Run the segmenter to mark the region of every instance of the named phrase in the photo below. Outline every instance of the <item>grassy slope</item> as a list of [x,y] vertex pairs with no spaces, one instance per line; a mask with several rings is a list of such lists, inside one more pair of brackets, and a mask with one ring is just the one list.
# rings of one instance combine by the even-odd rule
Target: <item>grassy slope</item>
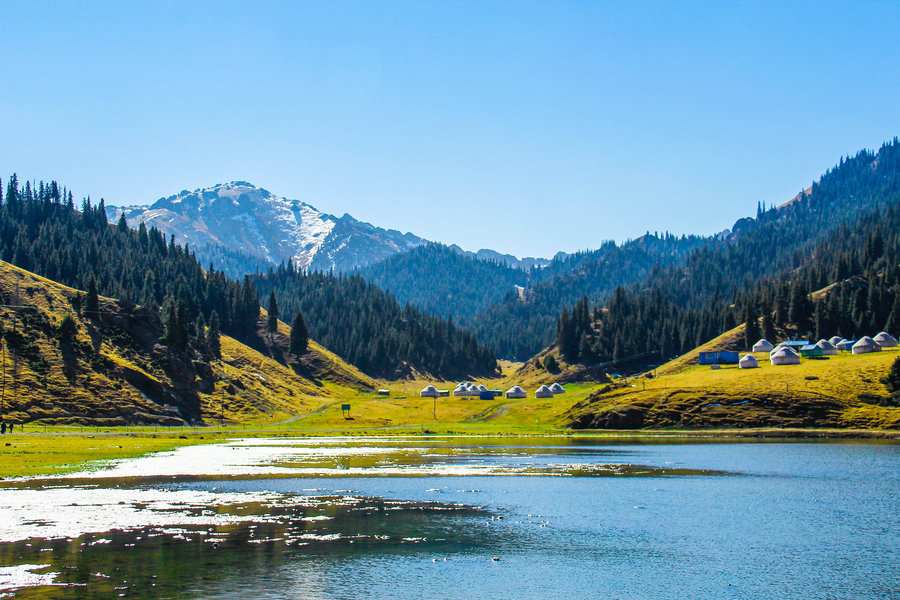
[[[335,398],[350,397],[360,389],[370,389],[375,382],[312,341],[309,352],[300,362],[284,360],[289,328],[280,322],[278,333],[263,340],[259,351],[222,336],[222,358],[205,364],[173,356],[157,343],[162,332],[157,317],[139,307],[124,305],[112,299],[101,298],[102,319],[90,319],[76,315],[69,300],[78,292],[0,261],[0,287],[9,305],[15,302],[18,288],[18,305],[26,308],[0,308],[5,330],[12,330],[14,319],[26,347],[13,351],[6,339],[0,356],[3,417],[14,422],[72,423],[83,422],[105,425],[151,422],[173,425],[183,424],[185,412],[202,419],[224,416],[227,420],[259,421],[281,419],[313,410]],[[78,324],[76,339],[70,344],[60,343],[56,333],[63,316],[71,313]]]
[[802,359],[801,365],[773,366],[768,363],[768,353],[755,353],[761,368],[743,370],[732,364],[717,370],[696,364],[698,352],[739,346],[743,327],[739,327],[660,367],[654,379],[638,378],[595,394],[566,413],[566,418],[581,427],[637,428],[641,427],[816,427],[859,428],[900,428],[900,407],[877,406],[860,398],[860,395],[886,396],[886,390],[880,382],[899,353],[892,349],[877,353],[858,355],[846,353],[821,359]]

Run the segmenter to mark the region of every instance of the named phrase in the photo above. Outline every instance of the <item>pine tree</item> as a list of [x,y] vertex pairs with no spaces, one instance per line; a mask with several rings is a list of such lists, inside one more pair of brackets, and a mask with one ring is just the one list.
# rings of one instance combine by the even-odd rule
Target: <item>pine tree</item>
[[744,315],[744,336],[745,346],[748,350],[752,349],[753,345],[760,337],[760,332],[758,320],[753,304],[754,303],[749,302],[745,304]]
[[99,299],[95,277],[91,273],[88,283],[88,289],[86,299],[84,305],[84,310],[87,314],[89,318],[94,318],[98,317],[99,309]]
[[267,329],[270,333],[275,333],[277,330],[277,322],[279,313],[274,291],[271,291],[268,304]]
[[308,345],[308,330],[302,313],[299,310],[293,320],[290,333],[290,344],[289,351],[298,356],[306,353]]
[[207,337],[207,343],[212,355],[217,358],[221,358],[221,350],[220,329],[218,313],[214,310],[210,316],[210,322]]

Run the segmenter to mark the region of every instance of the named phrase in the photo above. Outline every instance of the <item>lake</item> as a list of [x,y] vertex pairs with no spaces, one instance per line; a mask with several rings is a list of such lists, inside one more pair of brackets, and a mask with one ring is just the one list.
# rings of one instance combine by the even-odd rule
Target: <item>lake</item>
[[900,444],[893,442],[773,442],[719,441],[680,443],[670,438],[414,438],[287,438],[234,440],[225,444],[193,446],[69,476],[6,482],[0,488],[0,598],[380,598],[515,599],[900,598]]

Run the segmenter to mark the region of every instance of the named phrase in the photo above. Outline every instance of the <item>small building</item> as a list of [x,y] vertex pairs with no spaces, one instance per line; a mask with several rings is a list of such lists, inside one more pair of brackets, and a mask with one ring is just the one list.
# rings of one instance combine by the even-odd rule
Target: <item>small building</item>
[[527,398],[527,393],[524,389],[517,385],[515,385],[507,390],[505,394],[506,398],[520,399],[521,398]]
[[787,340],[780,343],[781,346],[787,347],[795,351],[797,351],[804,346],[811,344],[811,341],[807,340]]
[[565,393],[565,388],[560,384],[555,382],[550,386],[549,386],[551,391],[554,395],[561,394]]
[[774,345],[766,339],[764,338],[758,341],[753,345],[752,350],[754,352],[769,352],[774,349]]
[[770,356],[770,361],[772,365],[787,365],[800,364],[800,356],[795,351],[788,347],[782,347]]
[[759,368],[758,360],[751,354],[747,354],[739,360],[739,368],[744,369]]
[[740,358],[738,352],[724,351],[714,351],[712,352],[700,352],[698,361],[700,365],[715,364],[737,364]]
[[468,393],[468,389],[464,387],[457,386],[452,393],[454,397],[455,396],[466,396]]
[[420,391],[420,397],[430,397],[435,398],[439,397],[439,393],[435,386],[431,385],[428,385]]
[[833,346],[837,347],[840,342],[844,341],[844,338],[841,337],[836,335],[837,336],[834,336],[828,340]]
[[382,388],[377,390],[377,395],[387,396],[390,395],[390,391],[391,390]]
[[438,389],[438,397],[449,397],[450,393],[450,391],[445,389],[444,390],[440,389]]
[[496,397],[493,391],[488,389],[484,389],[486,390],[480,392],[479,395],[479,399],[484,400],[492,400]]
[[898,340],[886,332],[882,331],[876,335],[873,339],[877,344],[883,348],[890,347],[898,347]]
[[838,354],[838,350],[829,340],[821,339],[815,345],[822,350],[822,355],[834,355]]
[[856,342],[856,340],[848,340],[846,339],[836,344],[836,348],[840,351],[851,351],[853,346]]
[[816,358],[824,356],[823,349],[813,344],[807,344],[800,349],[800,353],[802,357],[809,358]]
[[535,398],[552,398],[554,395],[548,386],[542,384],[534,393]]
[[861,337],[852,347],[851,350],[853,354],[861,354],[881,351],[881,346],[868,336]]

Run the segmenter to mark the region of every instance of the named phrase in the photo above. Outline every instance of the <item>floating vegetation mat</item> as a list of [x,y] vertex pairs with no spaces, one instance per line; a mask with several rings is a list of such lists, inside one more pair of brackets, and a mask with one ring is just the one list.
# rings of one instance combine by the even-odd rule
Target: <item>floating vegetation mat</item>
[[[604,447],[510,446],[466,444],[456,440],[449,442],[424,442],[420,440],[374,438],[370,439],[350,438],[280,439],[242,439],[220,444],[189,446],[140,458],[118,460],[95,464],[91,470],[55,477],[70,481],[128,478],[138,479],[265,477],[482,476],[523,475],[550,476],[657,476],[722,475],[721,471],[682,468],[676,465],[654,466],[628,463],[628,451]],[[569,463],[549,462],[567,455],[574,460]]]

